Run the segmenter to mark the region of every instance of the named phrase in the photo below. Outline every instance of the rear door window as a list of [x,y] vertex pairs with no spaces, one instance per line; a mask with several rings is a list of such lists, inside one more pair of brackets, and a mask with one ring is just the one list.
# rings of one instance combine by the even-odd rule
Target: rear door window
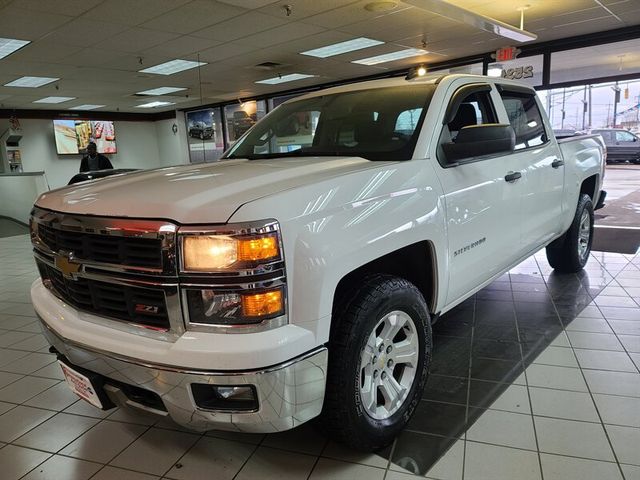
[[548,139],[543,122],[543,118],[535,98],[535,94],[531,94],[516,92],[511,92],[507,90],[500,93],[509,119],[510,124],[514,130],[516,137],[516,142],[515,149],[518,150],[538,146],[546,143]]

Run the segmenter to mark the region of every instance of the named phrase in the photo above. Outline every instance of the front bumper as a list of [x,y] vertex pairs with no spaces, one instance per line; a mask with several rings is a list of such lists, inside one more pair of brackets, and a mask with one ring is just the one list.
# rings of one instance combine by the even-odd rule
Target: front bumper
[[[124,406],[137,406],[151,412],[169,416],[178,424],[196,431],[215,429],[246,432],[267,433],[291,429],[319,415],[323,404],[328,356],[326,347],[320,347],[287,362],[260,370],[229,372],[186,369],[150,364],[141,360],[98,351],[88,346],[75,343],[63,337],[39,316],[46,337],[51,345],[73,365],[98,374],[119,383],[144,389],[159,395],[167,412],[145,408],[129,400],[119,391],[106,392],[114,403]],[[198,408],[194,402],[190,387],[192,383],[220,385],[255,385],[259,407],[257,411],[247,412],[208,411]]]

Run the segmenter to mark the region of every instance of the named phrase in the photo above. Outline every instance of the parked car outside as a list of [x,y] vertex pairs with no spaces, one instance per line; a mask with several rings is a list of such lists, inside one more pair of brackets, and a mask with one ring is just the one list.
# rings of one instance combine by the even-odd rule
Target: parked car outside
[[594,129],[590,133],[602,135],[607,149],[607,163],[622,163],[629,162],[635,164],[640,164],[640,138],[636,135],[625,129]]

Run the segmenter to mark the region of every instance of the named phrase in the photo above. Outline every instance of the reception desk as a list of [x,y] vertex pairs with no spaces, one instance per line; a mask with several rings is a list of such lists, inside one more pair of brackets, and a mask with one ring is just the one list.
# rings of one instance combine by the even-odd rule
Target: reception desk
[[16,220],[22,223],[28,223],[30,212],[34,202],[39,195],[49,190],[44,172],[25,172],[23,173],[8,173],[0,174],[0,216],[8,217]]

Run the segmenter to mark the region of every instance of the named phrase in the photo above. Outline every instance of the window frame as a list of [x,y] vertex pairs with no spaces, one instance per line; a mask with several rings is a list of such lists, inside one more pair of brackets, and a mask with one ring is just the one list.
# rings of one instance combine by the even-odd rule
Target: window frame
[[[469,164],[501,157],[507,155],[503,153],[483,155],[468,158],[454,163],[448,162],[440,151],[443,133],[455,116],[452,113],[453,105],[455,105],[455,114],[460,106],[469,97],[473,95],[482,94],[486,95],[487,105],[489,108],[488,113],[493,117],[495,125],[500,123],[500,117],[492,95],[493,89],[492,84],[484,82],[461,85],[455,89],[447,106],[443,115],[441,128],[437,137],[436,148],[436,159],[440,166],[445,169],[459,167]],[[447,122],[450,117],[451,121]]]
[[[518,149],[514,149],[513,153],[525,152],[532,149],[543,148],[547,146],[551,143],[552,139],[549,133],[549,129],[546,123],[546,114],[544,114],[535,90],[523,86],[504,84],[501,83],[496,85],[501,102],[501,106],[508,118],[508,112],[504,101],[503,94],[510,94],[516,97],[532,97],[538,112],[543,130],[543,142],[537,145],[528,146]],[[514,128],[514,133],[516,133],[516,145],[518,144],[517,133]],[[508,125],[511,125],[510,120]]]

